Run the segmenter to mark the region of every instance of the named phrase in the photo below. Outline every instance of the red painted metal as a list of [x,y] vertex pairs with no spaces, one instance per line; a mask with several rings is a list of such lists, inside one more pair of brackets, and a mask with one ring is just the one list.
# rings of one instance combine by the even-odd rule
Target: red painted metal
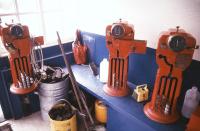
[[[32,40],[29,34],[29,30],[27,26],[19,24],[11,24],[4,27],[0,26],[0,35],[3,43],[5,47],[9,54],[9,59],[11,72],[13,83],[11,86],[10,91],[15,94],[26,94],[31,92],[35,90],[37,88],[36,87],[35,83],[31,83],[31,78],[34,78],[33,74],[30,57],[31,50],[33,49],[34,44],[38,44],[40,45],[44,43],[43,38],[42,36],[36,37]],[[22,81],[24,80],[25,82]]]
[[196,41],[194,37],[188,33],[181,29],[177,28],[178,29],[171,29],[168,31],[161,33],[158,43],[156,53],[156,60],[159,68],[158,68],[157,72],[156,79],[152,96],[151,101],[145,105],[144,109],[144,113],[145,113],[147,117],[154,121],[161,123],[172,123],[178,120],[179,116],[179,114],[176,107],[177,102],[177,98],[179,97],[181,89],[182,81],[182,73],[190,64],[192,60],[193,54],[196,47]]
[[106,31],[106,45],[109,51],[109,68],[108,83],[104,86],[104,90],[108,95],[115,96],[124,96],[128,94],[129,93],[129,89],[127,85],[128,65],[128,57],[130,53],[138,53],[142,54],[146,52],[146,41],[140,40],[135,40],[134,37],[134,27],[126,22],[122,22],[120,19],[120,21],[107,26]]
[[187,127],[186,131],[199,131],[200,129],[199,123],[200,121],[200,106],[198,106],[196,110],[192,113],[191,117],[187,125]]

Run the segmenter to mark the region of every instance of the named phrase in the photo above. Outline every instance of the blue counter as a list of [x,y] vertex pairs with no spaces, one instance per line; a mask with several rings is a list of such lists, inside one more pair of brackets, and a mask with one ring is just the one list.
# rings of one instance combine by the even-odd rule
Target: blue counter
[[[81,88],[95,97],[105,102],[108,107],[108,114],[107,131],[134,131],[132,130],[139,131],[181,131],[185,130],[187,120],[183,118],[180,119],[180,120],[173,124],[169,124],[167,125],[154,122],[148,119],[143,112],[143,108],[145,103],[138,103],[129,95],[130,96],[120,97],[114,97],[106,95],[103,90],[103,86],[104,84],[99,81],[96,77],[94,77],[91,71],[88,66],[73,65],[72,67],[75,77]],[[135,85],[131,83],[127,83],[132,89],[135,88]]]

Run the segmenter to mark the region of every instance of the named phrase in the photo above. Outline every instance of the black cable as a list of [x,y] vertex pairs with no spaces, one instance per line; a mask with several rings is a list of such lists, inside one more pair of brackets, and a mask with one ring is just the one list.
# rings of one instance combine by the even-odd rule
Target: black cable
[[167,60],[166,56],[159,54],[159,58],[164,60],[165,63],[169,66],[170,66],[170,69],[169,76],[171,76],[173,68],[173,64],[170,64]]

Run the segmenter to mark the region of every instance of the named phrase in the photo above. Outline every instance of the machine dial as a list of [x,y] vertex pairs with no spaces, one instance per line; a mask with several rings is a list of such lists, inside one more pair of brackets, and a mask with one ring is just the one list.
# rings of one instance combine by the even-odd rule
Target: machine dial
[[23,28],[19,25],[15,25],[11,27],[10,30],[11,35],[15,36],[15,37],[19,38],[23,36]]
[[175,35],[177,36],[172,36],[169,41],[169,45],[170,49],[176,52],[179,52],[185,49],[186,45],[186,41],[184,37],[183,36]]
[[125,30],[123,26],[118,24],[117,24],[113,26],[111,30],[111,33],[114,37],[119,38],[123,37],[125,32]]

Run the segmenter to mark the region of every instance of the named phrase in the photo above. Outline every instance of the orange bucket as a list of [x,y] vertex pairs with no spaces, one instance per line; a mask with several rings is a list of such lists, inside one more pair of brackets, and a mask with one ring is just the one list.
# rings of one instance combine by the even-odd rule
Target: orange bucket
[[95,102],[95,114],[96,120],[97,120],[102,123],[106,123],[107,121],[107,108],[105,104],[104,105],[103,101],[97,100]]

